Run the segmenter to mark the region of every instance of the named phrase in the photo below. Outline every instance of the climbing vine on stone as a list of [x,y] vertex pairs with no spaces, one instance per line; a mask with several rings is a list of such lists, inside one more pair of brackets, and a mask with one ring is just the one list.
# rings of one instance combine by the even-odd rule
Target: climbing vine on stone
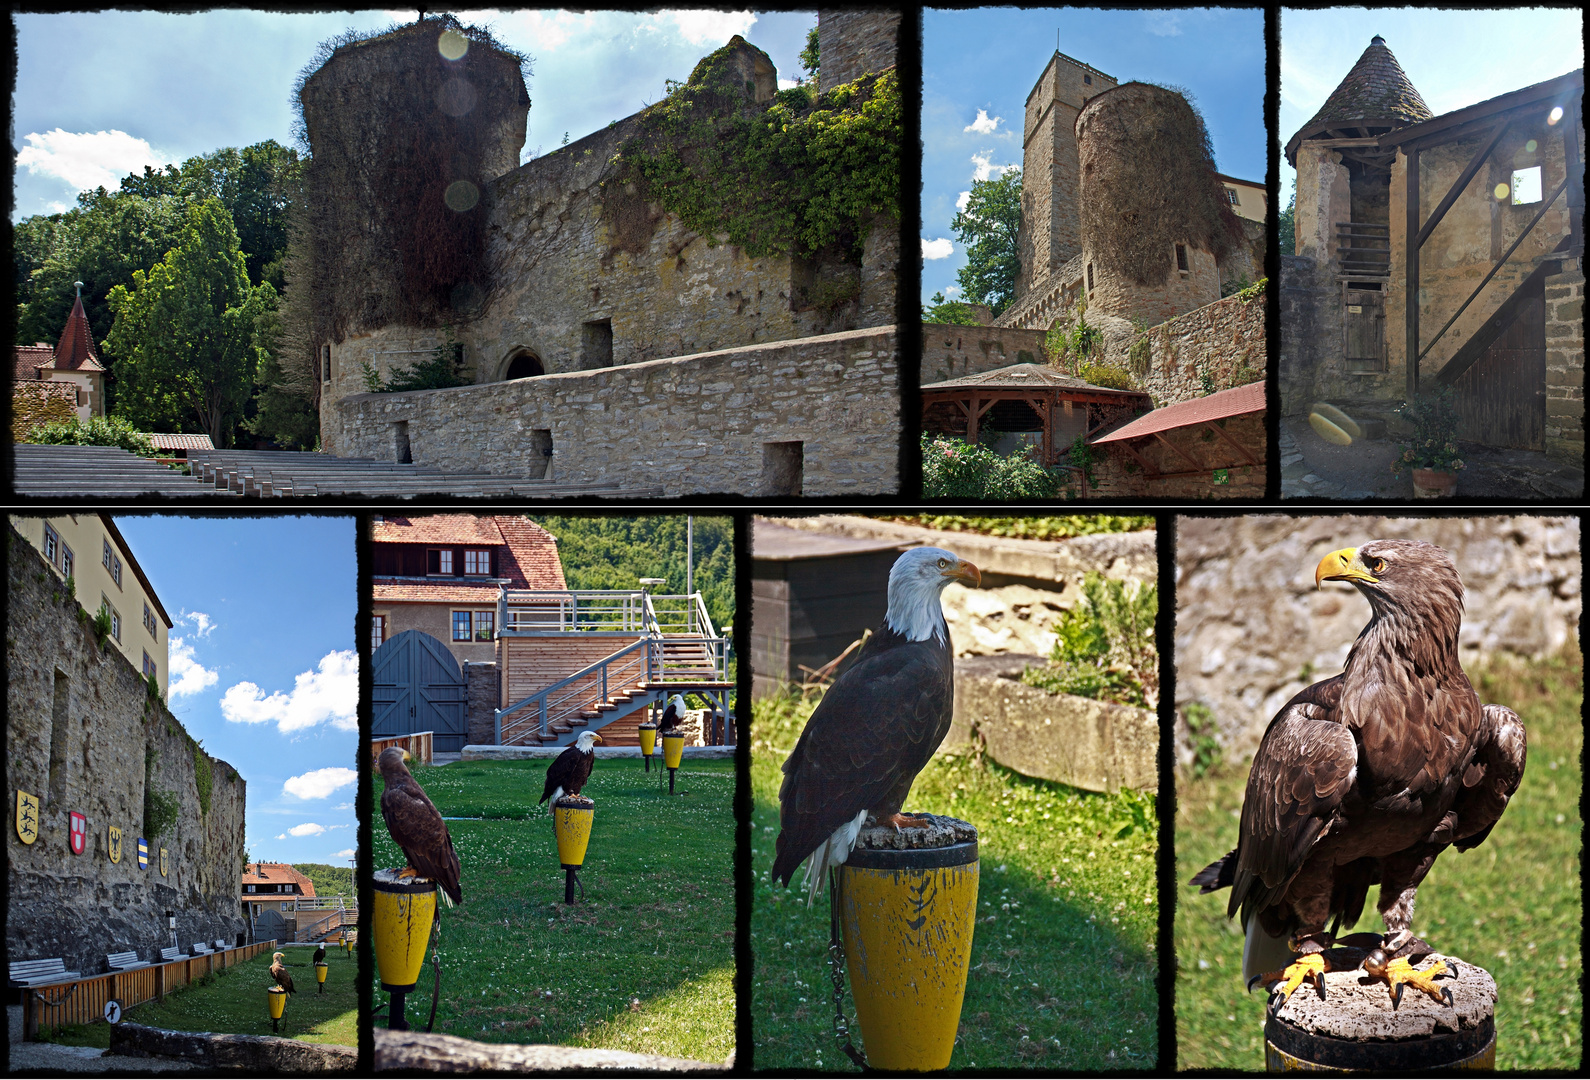
[[627,141],[614,161],[617,170],[603,185],[604,214],[611,226],[635,217],[637,207],[655,203],[713,242],[724,237],[753,257],[794,254],[806,257],[823,248],[839,251],[858,264],[873,215],[897,213],[902,104],[894,72],[866,77],[814,97],[806,85],[780,91],[768,105],[754,103],[754,88],[735,61],[745,43],[736,41],[701,60],[688,82],[671,84],[668,97],[641,115],[639,133]]

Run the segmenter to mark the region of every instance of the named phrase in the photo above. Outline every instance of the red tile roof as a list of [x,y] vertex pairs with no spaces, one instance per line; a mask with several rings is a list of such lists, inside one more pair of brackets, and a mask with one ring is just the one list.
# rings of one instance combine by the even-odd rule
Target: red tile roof
[[1114,431],[1092,440],[1092,445],[1147,436],[1170,429],[1191,426],[1210,421],[1265,411],[1266,405],[1264,382],[1256,382],[1226,390],[1204,397],[1154,410]]
[[372,540],[377,543],[479,544],[496,546],[505,542],[494,517],[465,514],[445,514],[419,517],[384,516],[374,522]]
[[102,372],[106,369],[100,365],[94,353],[91,330],[79,295],[75,302],[60,340],[56,347],[53,360],[47,367],[60,371],[77,371]]
[[495,606],[499,593],[497,585],[467,585],[438,582],[434,584],[409,580],[405,581],[379,577],[372,580],[372,597],[375,602],[424,602],[475,605],[489,607]]
[[36,346],[17,346],[15,350],[15,378],[18,382],[40,380],[38,368],[49,362],[53,355],[53,350],[46,344]]
[[208,434],[182,434],[149,433],[145,435],[156,449],[215,449]]
[[304,897],[312,897],[316,895],[314,886],[310,879],[288,864],[255,863],[246,865],[242,880],[244,894],[248,885],[298,884]]
[[[481,515],[451,514],[413,517],[387,516],[374,523],[372,538],[375,543],[486,544],[498,548],[498,577],[508,579],[510,588],[559,590],[567,588],[557,549],[556,538],[528,518],[518,515]],[[396,582],[388,578],[377,580],[376,599],[476,603],[481,589],[463,584],[445,583]],[[494,585],[487,588],[493,601],[498,591]],[[385,589],[401,590],[383,595],[381,581],[386,581]],[[449,594],[444,597],[438,590],[445,589]]]

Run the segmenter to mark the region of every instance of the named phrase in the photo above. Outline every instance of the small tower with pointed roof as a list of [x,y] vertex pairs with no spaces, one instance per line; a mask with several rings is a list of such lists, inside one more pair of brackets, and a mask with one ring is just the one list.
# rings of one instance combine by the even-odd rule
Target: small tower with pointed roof
[[28,382],[49,382],[72,385],[78,419],[85,422],[92,417],[105,415],[104,382],[107,369],[98,359],[94,348],[91,329],[81,299],[82,282],[75,282],[77,296],[58,343],[52,351],[44,342],[33,346],[16,346],[15,379],[19,386]]

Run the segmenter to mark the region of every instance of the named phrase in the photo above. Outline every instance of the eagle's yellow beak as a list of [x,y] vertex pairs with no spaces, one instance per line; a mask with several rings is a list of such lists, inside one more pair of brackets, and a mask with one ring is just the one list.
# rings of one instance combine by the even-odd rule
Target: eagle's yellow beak
[[1325,580],[1338,580],[1361,581],[1378,585],[1378,579],[1371,575],[1359,557],[1357,548],[1347,548],[1329,553],[1319,564],[1316,570],[1316,589]]
[[972,588],[980,587],[980,572],[975,565],[965,560],[958,559],[941,572],[942,576],[948,577],[965,585]]
[[604,741],[599,734],[593,734],[593,742],[600,743]]
[[412,755],[405,747],[403,750],[403,760],[406,765],[412,759]]

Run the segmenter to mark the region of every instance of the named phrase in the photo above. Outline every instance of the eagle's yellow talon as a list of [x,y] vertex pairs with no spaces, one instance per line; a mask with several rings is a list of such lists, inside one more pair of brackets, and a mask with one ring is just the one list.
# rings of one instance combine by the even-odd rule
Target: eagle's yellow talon
[[1315,953],[1299,957],[1284,969],[1260,975],[1259,981],[1266,984],[1283,983],[1282,987],[1272,990],[1271,1012],[1278,1012],[1285,1004],[1292,994],[1306,979],[1324,996],[1324,973],[1329,969],[1323,954]]
[[1381,978],[1387,982],[1392,994],[1394,1009],[1400,1006],[1404,988],[1411,986],[1426,993],[1435,1000],[1450,1006],[1454,1004],[1450,986],[1436,986],[1435,978],[1448,970],[1443,960],[1437,960],[1426,970],[1418,971],[1406,958],[1397,958],[1389,962],[1380,973],[1371,973],[1372,977]]

